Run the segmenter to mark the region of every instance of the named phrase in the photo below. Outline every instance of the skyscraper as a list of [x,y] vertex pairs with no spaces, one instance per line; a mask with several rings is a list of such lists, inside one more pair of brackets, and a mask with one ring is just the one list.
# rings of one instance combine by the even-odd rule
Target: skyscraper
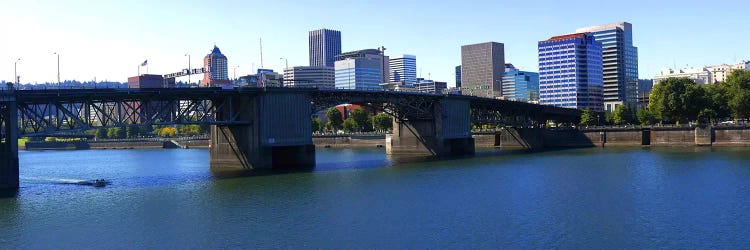
[[401,83],[406,86],[413,86],[417,82],[417,78],[416,57],[413,55],[402,55],[402,56],[394,58],[389,59],[390,81],[396,83]]
[[343,53],[336,58],[335,65],[335,87],[338,89],[381,89],[380,84],[384,82],[383,79],[387,79],[387,64],[387,59],[380,50],[374,49],[361,50]]
[[334,67],[335,57],[341,53],[341,35],[340,31],[325,29],[321,29],[317,30],[309,31],[309,66],[321,66]]
[[458,89],[460,89],[462,85],[461,80],[462,75],[461,72],[462,69],[461,65],[459,65],[455,67],[455,87]]
[[314,88],[329,89],[334,88],[334,81],[335,79],[333,67],[317,66],[296,66],[294,67],[285,68],[283,77],[284,81],[284,87],[303,87]]
[[627,103],[632,105],[636,103],[638,78],[638,59],[637,48],[633,46],[632,35],[632,24],[625,22],[621,22],[577,29],[576,33],[591,33],[602,45],[603,50],[602,54],[604,90],[603,91],[605,110],[612,111],[619,105]]
[[462,94],[491,98],[502,96],[501,83],[504,72],[504,44],[495,42],[487,42],[485,43],[467,45],[461,46],[462,68],[461,80],[462,90]]
[[227,57],[223,54],[221,52],[217,46],[214,47],[210,54],[206,55],[204,58],[204,67],[208,72],[204,73],[204,78],[200,85],[206,86],[229,85],[231,83],[228,77],[228,70]]
[[538,42],[539,64],[539,89],[540,103],[560,107],[584,109],[588,108],[597,111],[603,110],[603,100],[602,91],[603,87],[602,66],[602,44],[595,40],[594,36],[587,33],[575,33],[553,37],[547,40]]
[[535,72],[522,71],[517,69],[511,64],[506,64],[505,69],[505,73],[502,82],[503,97],[507,99],[527,102],[538,101],[539,97],[539,74]]

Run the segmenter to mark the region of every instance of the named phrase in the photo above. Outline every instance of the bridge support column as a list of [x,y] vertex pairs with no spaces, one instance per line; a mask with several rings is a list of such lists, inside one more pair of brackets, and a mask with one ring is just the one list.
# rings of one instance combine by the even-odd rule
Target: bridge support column
[[216,125],[211,127],[210,156],[210,165],[213,170],[224,171],[280,168],[287,169],[308,169],[315,166],[315,148],[312,142],[312,131],[310,118],[311,100],[308,94],[292,92],[278,92],[268,91],[254,97],[245,97],[241,99],[229,100],[220,114],[224,114],[228,109],[241,110],[241,120],[249,120],[251,124],[233,125]]
[[386,150],[387,154],[393,154],[445,156],[473,155],[475,151],[474,140],[471,135],[470,104],[468,100],[455,100],[441,99],[438,104],[434,106],[434,118],[430,119],[405,119],[400,121],[395,119],[393,125],[393,134],[386,135]]
[[17,107],[15,102],[0,102],[0,191],[19,189],[19,169],[17,137],[18,132],[17,115]]

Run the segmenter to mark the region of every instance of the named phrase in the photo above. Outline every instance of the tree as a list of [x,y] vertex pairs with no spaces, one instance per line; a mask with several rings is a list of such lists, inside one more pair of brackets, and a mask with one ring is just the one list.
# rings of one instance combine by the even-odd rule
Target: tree
[[357,131],[358,127],[356,122],[350,117],[343,122],[343,130],[347,132],[353,132]]
[[730,73],[725,82],[725,86],[727,98],[727,105],[732,115],[735,119],[741,119],[748,118],[750,114],[750,71],[746,70],[735,70]]
[[173,127],[165,127],[161,129],[158,134],[161,137],[168,138],[173,137],[176,135],[177,129]]
[[707,104],[705,90],[699,85],[687,78],[668,78],[654,86],[650,95],[648,109],[655,116],[658,121],[670,123],[692,121],[697,119],[700,111],[704,109]]
[[126,138],[127,132],[125,127],[120,127],[115,129],[116,136],[119,140],[120,139]]
[[108,128],[107,131],[107,138],[114,139],[118,138],[117,137],[117,128]]
[[367,131],[371,131],[372,129],[372,125],[370,121],[370,116],[368,112],[361,108],[356,108],[350,112],[351,117],[354,121],[356,125],[356,130],[354,131],[361,131],[359,132]]
[[654,115],[646,108],[642,108],[637,111],[637,118],[640,124],[643,125],[651,125],[655,123],[656,119]]
[[634,120],[634,115],[631,108],[627,105],[619,105],[615,110],[612,115],[612,122],[617,125],[628,124],[632,123]]
[[581,111],[581,118],[580,125],[583,126],[590,126],[598,124],[597,117],[595,116],[597,116],[591,109],[587,108]]
[[319,118],[315,117],[311,119],[312,125],[312,131],[315,132],[319,132],[321,129],[321,122]]
[[129,138],[135,138],[138,136],[139,132],[139,128],[136,126],[128,126],[126,129],[126,137]]
[[714,123],[719,122],[719,119],[723,119],[730,116],[730,110],[728,104],[728,100],[729,98],[727,92],[726,84],[711,84],[705,86],[705,92],[706,92],[708,105],[701,111],[700,116],[709,120]]
[[100,128],[96,130],[95,134],[95,138],[100,139],[105,139],[107,138],[108,130],[105,128]]
[[393,121],[391,116],[384,113],[380,113],[372,117],[372,123],[375,130],[380,131],[386,131],[392,129]]
[[326,116],[328,120],[328,124],[330,124],[330,128],[335,131],[334,132],[342,128],[343,120],[342,115],[340,111],[334,107],[327,109]]

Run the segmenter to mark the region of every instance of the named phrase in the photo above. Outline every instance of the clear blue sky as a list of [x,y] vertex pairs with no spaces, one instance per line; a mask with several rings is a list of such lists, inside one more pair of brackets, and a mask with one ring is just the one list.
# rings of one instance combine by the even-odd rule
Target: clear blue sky
[[41,1],[26,0],[4,2],[0,11],[2,18],[0,25],[0,80],[12,81],[14,61],[19,58],[18,70],[23,82],[56,82],[56,51],[61,55],[61,75],[62,79],[123,81],[137,73],[138,63],[149,60],[149,73],[163,74],[178,71],[187,66],[186,52],[192,55],[192,65],[200,67],[204,57],[215,43],[229,59],[231,76],[236,65],[238,76],[252,72],[260,65],[259,38],[263,39],[264,67],[280,71],[285,63],[278,58],[287,58],[290,65],[308,65],[307,31],[324,27],[341,31],[343,51],[385,46],[389,55],[412,54],[417,56],[417,64],[422,76],[454,83],[453,68],[460,63],[460,45],[491,41],[504,43],[506,60],[525,70],[537,71],[537,42],[556,35],[574,32],[576,28],[622,21],[633,23],[635,44],[639,49],[639,78],[650,78],[661,69],[675,64],[679,67],[729,63],[750,58],[750,36],[747,13],[750,1],[724,1],[715,3],[703,1],[600,1],[588,0],[566,1],[390,1],[107,1],[70,0],[62,1]]

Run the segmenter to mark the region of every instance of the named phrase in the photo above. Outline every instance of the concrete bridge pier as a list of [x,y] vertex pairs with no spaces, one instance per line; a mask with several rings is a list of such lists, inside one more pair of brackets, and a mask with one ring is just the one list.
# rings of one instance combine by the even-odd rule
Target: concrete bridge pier
[[286,169],[308,169],[315,166],[315,148],[312,142],[312,128],[310,119],[311,101],[309,94],[290,92],[265,92],[258,96],[230,99],[218,115],[230,115],[229,108],[239,112],[240,119],[250,123],[241,125],[215,125],[211,127],[210,154],[210,167],[216,171],[228,171],[281,168]]
[[452,99],[441,99],[434,107],[434,118],[430,119],[407,119],[402,120],[394,119],[393,128],[393,134],[386,135],[386,150],[387,154],[396,155],[417,155],[450,156],[473,155],[475,151],[474,140],[471,135],[470,104],[468,100]]
[[0,102],[0,191],[7,190],[19,189],[19,169],[17,136],[18,132],[17,115],[17,107],[15,101],[10,101],[6,102]]

